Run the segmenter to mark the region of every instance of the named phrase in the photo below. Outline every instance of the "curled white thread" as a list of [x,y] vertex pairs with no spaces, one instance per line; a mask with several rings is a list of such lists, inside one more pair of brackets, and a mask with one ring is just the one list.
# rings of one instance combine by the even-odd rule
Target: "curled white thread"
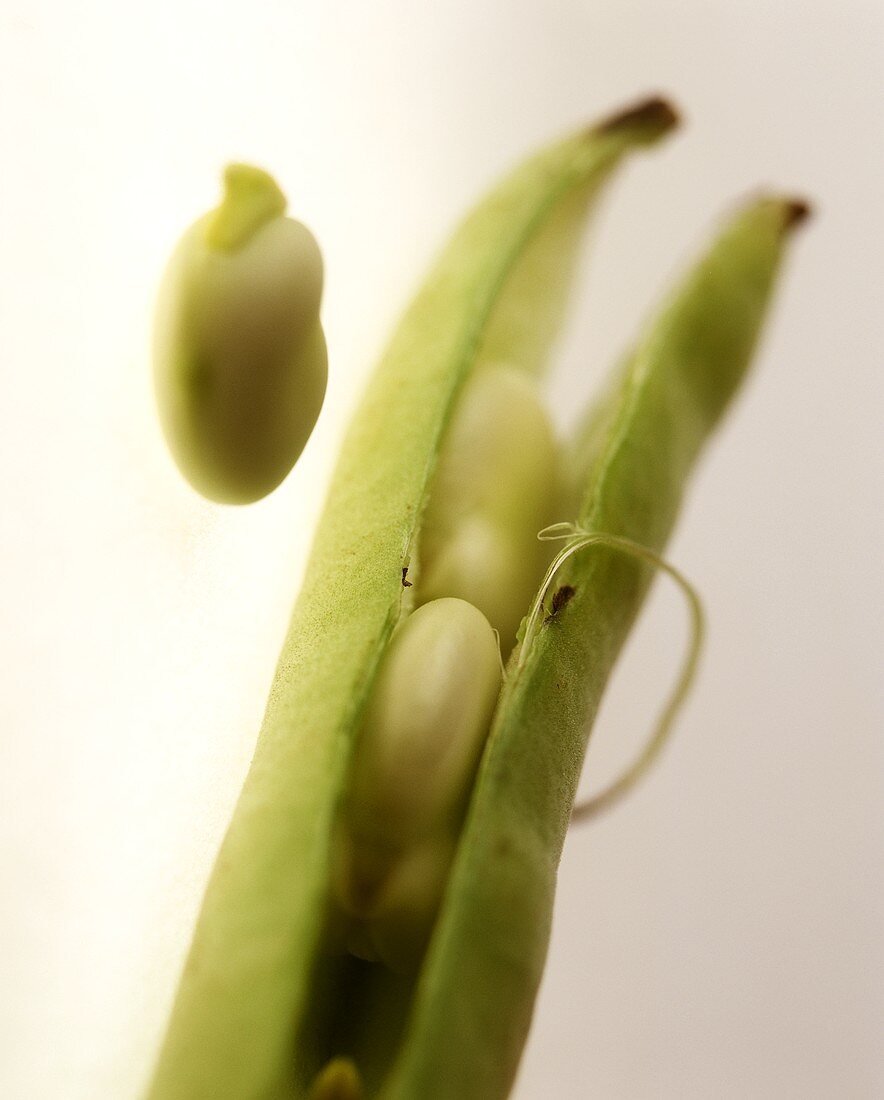
[[682,573],[650,549],[627,538],[599,532],[590,532],[576,524],[564,522],[545,527],[537,536],[541,541],[568,540],[549,566],[527,621],[516,669],[523,667],[531,646],[542,624],[546,600],[556,576],[566,561],[576,553],[593,546],[601,546],[621,552],[664,572],[673,579],[688,601],[691,620],[691,635],[684,661],[677,680],[642,750],[635,760],[614,782],[574,808],[571,817],[572,823],[586,821],[615,804],[641,780],[655,761],[670,735],[674,722],[686,699],[695,677],[705,634],[705,621],[701,601],[695,589]]

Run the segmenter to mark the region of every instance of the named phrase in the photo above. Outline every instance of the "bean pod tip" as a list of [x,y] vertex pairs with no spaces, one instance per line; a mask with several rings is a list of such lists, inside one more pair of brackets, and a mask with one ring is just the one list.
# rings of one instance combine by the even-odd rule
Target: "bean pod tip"
[[648,139],[652,139],[676,127],[682,122],[680,112],[671,101],[660,95],[652,95],[612,115],[593,126],[589,133],[596,135],[628,130],[639,132],[646,131]]

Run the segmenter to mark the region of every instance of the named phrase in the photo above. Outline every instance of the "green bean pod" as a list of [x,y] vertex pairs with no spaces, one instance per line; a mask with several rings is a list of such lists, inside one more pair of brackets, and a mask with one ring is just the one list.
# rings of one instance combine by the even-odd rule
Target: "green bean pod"
[[[567,603],[530,642],[529,652],[513,654],[473,794],[445,897],[396,1059],[379,1094],[386,1100],[484,1100],[508,1095],[526,1037],[548,944],[556,873],[590,728],[609,673],[651,581],[651,569],[610,549],[596,547],[570,559],[557,581],[572,590]],[[582,529],[622,536],[659,551],[672,529],[690,469],[745,374],[768,304],[789,229],[803,219],[807,207],[790,199],[762,198],[740,210],[648,327],[602,403],[591,411],[571,450],[572,484],[582,486],[570,503]],[[460,976],[470,974],[471,996],[464,998]]]
[[321,254],[311,233],[301,223],[284,216],[286,200],[271,177],[259,169],[234,163],[225,172],[225,196],[220,206],[188,228],[172,255],[161,284],[154,327],[154,380],[158,411],[167,443],[183,475],[198,492],[214,501],[232,504],[251,503],[275,489],[290,471],[309,438],[322,406],[327,381],[327,353],[319,315],[323,277]]
[[[647,569],[604,548],[571,557],[561,579],[574,596],[512,657],[453,856],[413,848],[414,861],[388,881],[381,938],[367,954],[387,955],[387,964],[348,957],[336,913],[336,839],[360,765],[356,750],[397,624],[411,613],[421,576],[421,529],[469,377],[498,362],[536,377],[563,310],[581,224],[623,156],[660,138],[675,122],[671,109],[656,99],[558,143],[514,171],[462,225],[403,319],[369,387],[345,442],[276,675],[252,765],[210,882],[150,1089],[151,1100],[279,1100],[362,1096],[387,1100],[501,1100],[508,1095],[525,1040],[548,941],[555,875],[591,720],[609,670],[650,582]],[[746,369],[771,290],[786,234],[800,208],[786,199],[755,202],[736,217],[653,323],[569,453],[563,519],[661,547],[673,523],[688,472]],[[409,929],[434,926],[428,945],[408,946]],[[428,897],[434,902],[430,917],[413,916]]]

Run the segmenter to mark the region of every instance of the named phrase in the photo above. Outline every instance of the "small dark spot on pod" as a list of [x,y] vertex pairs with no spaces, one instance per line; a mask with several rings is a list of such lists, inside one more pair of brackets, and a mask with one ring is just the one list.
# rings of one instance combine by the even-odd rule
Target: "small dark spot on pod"
[[550,605],[550,609],[544,619],[545,625],[553,622],[564,608],[568,604],[575,594],[576,590],[572,585],[563,585],[558,588],[553,595]]

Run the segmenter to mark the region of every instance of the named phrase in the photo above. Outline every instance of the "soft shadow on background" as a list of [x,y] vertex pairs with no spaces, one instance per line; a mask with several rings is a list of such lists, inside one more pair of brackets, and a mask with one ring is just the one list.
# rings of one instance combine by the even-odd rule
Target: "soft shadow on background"
[[[563,861],[550,960],[516,1096],[647,1100],[870,1099],[884,1094],[880,1037],[884,1023],[882,832],[882,458],[884,13],[879,3],[572,0],[449,0],[448,4],[160,0],[146,7],[91,0],[77,6],[4,0],[0,9],[0,475],[2,479],[0,852],[0,1094],[18,1100],[135,1100],[151,1064],[207,873],[249,760],[272,671],[341,432],[383,340],[429,259],[462,212],[499,173],[537,144],[650,90],[670,92],[687,115],[683,134],[630,166],[601,211],[550,397],[562,416],[597,385],[666,282],[735,199],[763,184],[807,193],[819,216],[795,244],[753,379],[703,462],[669,555],[705,593],[712,630],[699,684],[663,764],[629,804],[569,837]],[[216,200],[219,170],[227,159],[251,159],[273,171],[325,249],[331,383],[320,425],[292,477],[268,500],[242,511],[197,500],[169,463],[154,418],[148,368],[150,308],[158,274],[180,229]],[[590,751],[587,790],[607,779],[641,738],[677,664],[685,623],[677,599],[661,585],[615,681]]]

